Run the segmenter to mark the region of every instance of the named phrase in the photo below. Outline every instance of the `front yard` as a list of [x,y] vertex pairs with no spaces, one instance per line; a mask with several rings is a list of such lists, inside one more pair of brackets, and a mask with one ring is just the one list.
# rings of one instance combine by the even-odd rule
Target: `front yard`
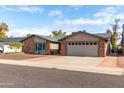
[[123,65],[122,63],[124,63],[124,58],[123,56],[121,57],[115,56],[99,57],[84,57],[68,56],[51,55],[43,55],[29,54],[17,53],[13,53],[11,54],[1,54],[0,57],[0,63],[3,64],[21,65],[24,66],[30,66],[44,68],[53,68],[65,70],[80,71],[85,72],[102,73],[107,74],[122,75],[123,71],[123,68],[119,68],[121,67],[116,63],[121,63],[124,67],[124,64]]
[[35,54],[31,54],[17,53],[11,53],[7,54],[0,54],[0,59],[4,59],[13,60],[23,60],[36,58],[43,57],[46,55],[35,55],[37,54],[33,55]]
[[89,66],[104,67],[113,68],[124,67],[124,58],[122,55],[121,57],[119,56],[120,57],[115,56],[99,57],[83,57],[67,56],[62,56],[50,55],[46,55],[32,54],[16,53],[11,53],[9,54],[2,54],[0,55],[0,59],[9,60],[13,60],[17,61],[16,60],[20,61],[31,62],[41,63],[41,62],[46,64],[55,65],[53,66],[57,65],[55,66],[60,65],[62,65],[67,67],[68,66]]

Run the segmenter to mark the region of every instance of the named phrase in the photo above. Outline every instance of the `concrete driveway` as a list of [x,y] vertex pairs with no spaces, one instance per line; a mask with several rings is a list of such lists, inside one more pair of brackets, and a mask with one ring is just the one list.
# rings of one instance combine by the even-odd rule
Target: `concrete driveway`
[[42,63],[43,62],[47,64],[60,65],[71,66],[69,65],[74,66],[95,66],[99,64],[103,58],[97,57],[82,57],[68,56],[47,56],[43,58],[39,58],[29,59],[26,61],[35,62]]
[[65,70],[78,71],[87,72],[107,74],[122,75],[122,74],[124,71],[124,69],[122,69],[114,66],[116,66],[116,57],[82,57],[66,56],[55,56],[47,55],[43,57],[33,58],[33,59],[17,60],[10,60],[0,59],[0,63],[16,65],[31,66],[35,67],[48,68],[52,68]]

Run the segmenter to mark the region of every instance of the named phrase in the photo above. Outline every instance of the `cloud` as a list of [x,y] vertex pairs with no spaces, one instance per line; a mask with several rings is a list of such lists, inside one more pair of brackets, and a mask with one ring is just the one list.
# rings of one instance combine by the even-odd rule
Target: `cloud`
[[35,27],[33,28],[24,28],[18,29],[20,28],[14,29],[12,29],[8,32],[7,33],[8,36],[12,36],[17,37],[26,36],[27,34],[31,34],[44,35],[49,35],[50,33],[50,29],[46,27],[41,27],[39,28]]
[[45,11],[43,10],[45,9],[34,6],[20,6],[22,7],[18,7],[17,10],[20,11],[33,12],[40,12]]
[[43,35],[48,36],[46,35],[51,35],[52,31],[56,30],[60,30],[61,29],[66,32],[68,33],[66,34],[70,34],[72,32],[76,31],[76,28],[75,27],[71,27],[70,29],[70,27],[66,28],[65,27],[61,25],[59,26],[53,23],[52,25],[42,26],[38,27],[34,27],[30,28],[32,27],[28,28],[30,27],[20,28],[10,29],[8,33],[7,31],[7,36],[11,36],[18,37],[26,36],[28,34],[32,34]]
[[61,10],[52,10],[49,12],[49,16],[61,16],[63,13],[63,11]]
[[83,7],[85,6],[81,5],[72,5],[69,7],[75,9],[73,10],[78,10]]
[[103,18],[101,19],[108,20],[110,24],[112,22],[114,22],[112,21],[116,18],[118,18],[122,21],[124,21],[124,11],[120,12],[119,9],[120,8],[116,6],[114,7],[109,7],[102,9],[98,12],[94,14],[94,17],[99,18]]
[[69,25],[75,26],[90,25],[104,25],[111,24],[114,20],[116,18],[120,18],[122,23],[123,21],[124,23],[124,12],[119,12],[119,11],[118,7],[114,6],[116,7],[110,7],[104,8],[97,12],[91,15],[93,17],[91,18],[86,17],[84,18],[82,17],[74,19],[68,19],[58,20],[57,19],[56,24],[63,25],[61,24],[66,25],[64,24]]
[[93,15],[96,17],[104,17],[115,14],[116,12],[117,14],[117,11],[115,7],[108,7],[103,9],[102,9],[98,12]]
[[[70,19],[69,18],[67,19],[63,18],[61,19],[57,19],[57,18],[53,21],[51,25],[44,26],[40,27],[27,28],[19,29],[13,29],[8,32],[8,35],[19,36],[25,36],[27,34],[36,34],[47,35],[51,34],[52,29],[53,30],[57,30],[62,29],[62,30],[68,32],[66,33],[70,33],[74,31],[81,30],[82,28],[82,30],[86,28],[86,30],[97,31],[95,32],[100,31],[102,31],[100,30],[104,31],[109,28],[108,25],[112,23],[113,23],[113,19],[116,18],[120,18],[121,20],[121,25],[124,21],[124,11],[122,11],[120,12],[119,8],[114,6],[115,7],[110,6],[112,7],[107,7],[103,8],[97,12],[96,12],[90,16],[92,16],[92,18],[90,17],[82,17]],[[56,17],[63,15],[63,11],[59,10],[52,10],[49,12],[49,16],[58,16]],[[20,9],[18,10],[25,11],[29,11],[31,10],[25,9]],[[10,10],[8,11],[16,11],[14,10],[10,8],[9,8]],[[121,32],[122,30],[123,29],[118,30]],[[34,11],[38,11],[37,9]],[[122,6],[121,8],[123,9]]]
[[31,12],[29,13],[38,12],[43,12],[44,10],[44,9],[37,6],[0,6],[0,11],[4,11],[17,12]]
[[107,20],[99,19],[101,18],[97,19],[83,18],[80,18],[71,20],[70,19],[66,19],[62,21],[56,21],[57,24],[62,24],[75,25],[99,25],[108,23],[108,21]]
[[57,19],[56,24],[61,25],[68,25],[77,26],[90,25],[104,25],[110,22],[107,20],[105,20],[101,18],[96,19],[98,18],[93,19],[89,18],[84,18],[80,17],[82,18],[72,19],[74,20],[70,19],[58,20]]

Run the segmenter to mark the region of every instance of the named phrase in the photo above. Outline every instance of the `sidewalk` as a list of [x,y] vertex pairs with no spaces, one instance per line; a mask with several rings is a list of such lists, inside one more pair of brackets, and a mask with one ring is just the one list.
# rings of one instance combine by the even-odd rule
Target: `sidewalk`
[[96,66],[103,67],[116,68],[118,68],[117,61],[117,57],[115,56],[108,56],[102,59],[102,61]]
[[34,62],[22,61],[18,61],[6,60],[0,59],[0,63],[3,64],[17,65],[24,66],[30,66],[35,67],[48,68],[66,70],[79,71],[88,72],[97,73],[106,74],[119,75],[123,75],[124,71],[124,69],[122,68],[113,68],[105,67],[91,66],[73,66],[69,65],[67,66],[59,64],[51,64],[53,63],[49,64],[51,63],[41,62]]
[[124,66],[124,56],[118,56],[117,59],[117,64],[118,66],[123,68]]

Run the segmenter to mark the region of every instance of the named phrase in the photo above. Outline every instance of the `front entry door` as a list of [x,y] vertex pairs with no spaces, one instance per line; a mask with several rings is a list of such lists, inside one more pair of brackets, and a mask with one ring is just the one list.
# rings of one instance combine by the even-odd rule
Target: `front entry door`
[[43,52],[45,49],[45,43],[35,43],[35,52],[39,54],[43,53]]

